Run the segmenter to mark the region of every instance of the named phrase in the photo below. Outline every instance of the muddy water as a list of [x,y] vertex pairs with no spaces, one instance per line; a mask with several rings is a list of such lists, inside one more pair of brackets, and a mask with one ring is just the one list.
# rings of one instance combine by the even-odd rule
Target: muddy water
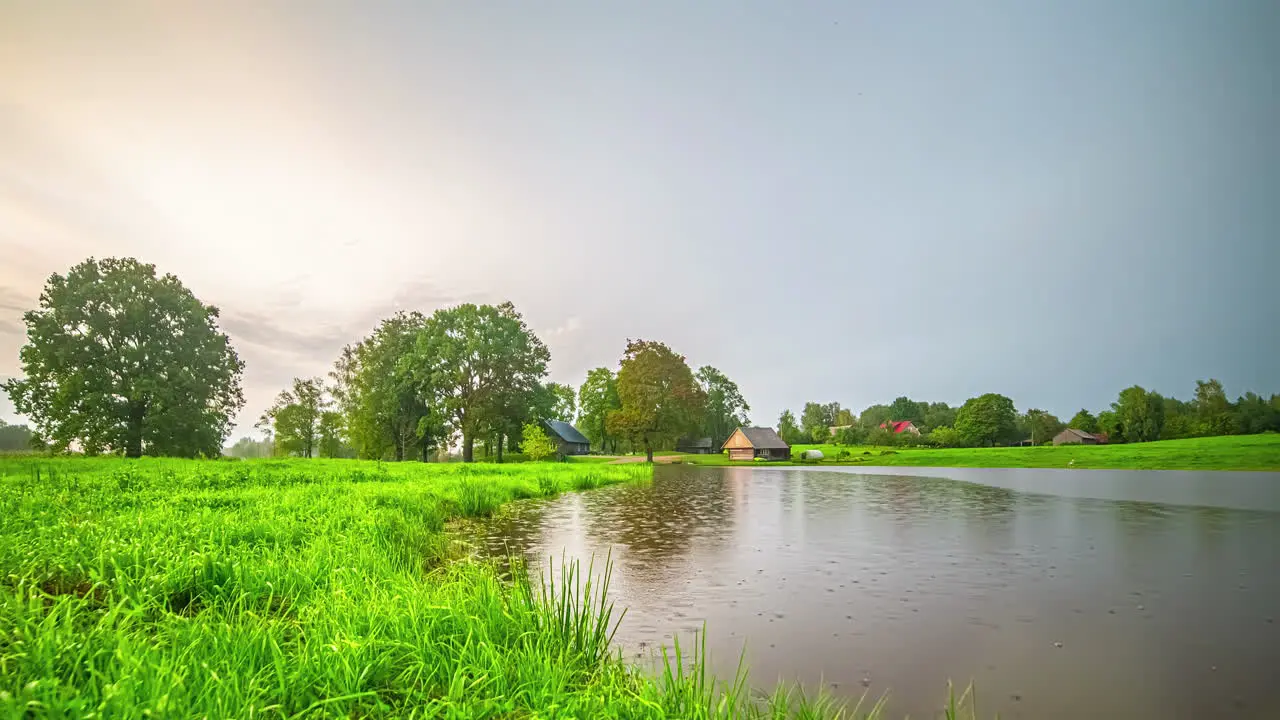
[[890,716],[937,717],[947,680],[976,684],[981,715],[1008,718],[1146,718],[1201,717],[1280,718],[1280,474],[1102,473],[1039,471],[957,471],[952,480],[925,476],[953,472],[883,469],[896,475],[854,474],[815,468],[699,468],[659,467],[652,485],[616,487],[517,506],[486,528],[484,541],[495,554],[509,548],[544,566],[548,556],[588,558],[611,550],[615,564],[612,596],[628,612],[617,638],[628,654],[648,657],[648,649],[707,626],[714,670],[731,675],[744,646],[753,684],[764,687],[779,679],[824,686],[845,697],[889,695]]

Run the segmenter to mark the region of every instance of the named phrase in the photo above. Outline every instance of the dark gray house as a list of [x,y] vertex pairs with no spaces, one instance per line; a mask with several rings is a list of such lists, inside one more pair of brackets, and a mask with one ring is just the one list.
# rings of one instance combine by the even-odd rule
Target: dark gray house
[[590,447],[590,440],[569,423],[556,420],[548,420],[543,423],[544,427],[551,438],[557,442],[559,455],[585,455],[589,453]]
[[723,445],[722,450],[728,450],[730,460],[752,460],[756,458],[771,460],[790,460],[790,446],[782,440],[774,429],[766,427],[739,427]]
[[683,438],[678,441],[675,448],[679,452],[694,454],[712,454],[714,452],[714,444],[712,438],[708,437],[702,438]]

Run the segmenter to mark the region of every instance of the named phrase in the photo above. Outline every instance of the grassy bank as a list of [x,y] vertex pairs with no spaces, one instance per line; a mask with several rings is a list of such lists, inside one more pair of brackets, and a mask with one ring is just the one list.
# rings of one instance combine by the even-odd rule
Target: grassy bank
[[[793,447],[793,458],[805,449],[818,449],[824,453],[823,465],[854,465],[954,467],[1115,469],[1180,470],[1247,470],[1280,471],[1280,434],[1213,437],[1162,441],[1146,443],[1085,446],[1076,445],[996,448],[894,448],[828,445],[797,445]],[[723,455],[684,457],[683,462],[710,465],[748,465],[753,463],[730,462]]]
[[559,464],[492,465],[378,464],[353,461],[207,461],[15,458],[0,462],[0,717],[507,717],[658,718],[834,716],[835,709],[776,695],[772,701],[751,700],[743,685],[717,685],[699,670],[673,664],[659,677],[643,675],[611,654],[607,643],[616,617],[598,591],[571,578],[551,594],[522,582],[502,583],[490,565],[450,560],[445,525],[452,518],[486,515],[506,501],[649,478],[650,467]]

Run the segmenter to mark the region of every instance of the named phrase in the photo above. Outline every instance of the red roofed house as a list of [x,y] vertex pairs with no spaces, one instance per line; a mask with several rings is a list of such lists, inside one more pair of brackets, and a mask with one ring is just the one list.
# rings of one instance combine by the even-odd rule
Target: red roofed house
[[921,434],[919,429],[910,421],[890,421],[880,425],[881,429],[890,429],[896,434],[900,434],[906,432],[919,436]]

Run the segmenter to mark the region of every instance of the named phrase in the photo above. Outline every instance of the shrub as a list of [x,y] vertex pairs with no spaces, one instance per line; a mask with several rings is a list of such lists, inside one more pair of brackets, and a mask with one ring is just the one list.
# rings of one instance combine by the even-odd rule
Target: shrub
[[558,446],[537,423],[526,423],[523,427],[521,447],[526,455],[532,460],[541,460],[556,455],[558,451]]
[[959,433],[953,428],[944,426],[933,429],[928,437],[928,442],[933,445],[939,447],[958,447],[963,443]]

